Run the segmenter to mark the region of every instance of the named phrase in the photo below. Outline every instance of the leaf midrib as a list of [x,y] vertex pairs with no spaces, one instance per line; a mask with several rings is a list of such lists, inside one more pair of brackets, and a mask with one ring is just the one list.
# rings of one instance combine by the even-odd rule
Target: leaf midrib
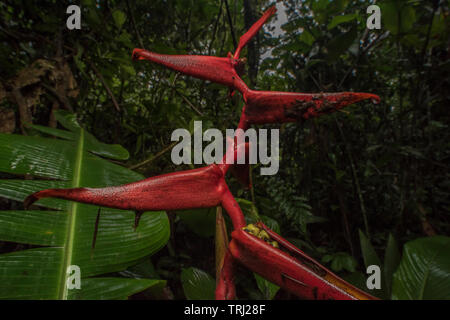
[[[64,247],[63,257],[63,261],[61,266],[60,275],[60,281],[59,285],[58,298],[61,300],[67,300],[68,291],[67,288],[67,269],[72,263],[73,247],[74,241],[77,212],[79,204],[76,202],[72,202],[70,207],[68,211],[68,222],[66,232],[66,239]],[[73,173],[72,188],[76,188],[80,186],[82,162],[83,158],[84,140],[84,130],[80,128],[79,134],[79,138],[76,153],[75,164]]]
[[430,272],[432,265],[434,262],[436,257],[439,252],[439,250],[436,250],[436,251],[432,256],[430,260],[429,260],[427,264],[425,273],[424,277],[419,293],[418,300],[423,300],[423,298],[425,290]]

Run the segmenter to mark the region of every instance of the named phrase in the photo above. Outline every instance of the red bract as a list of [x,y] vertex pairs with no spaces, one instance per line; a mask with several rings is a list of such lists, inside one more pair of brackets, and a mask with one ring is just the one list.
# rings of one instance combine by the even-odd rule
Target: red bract
[[235,287],[234,282],[234,270],[235,268],[234,263],[235,261],[229,249],[225,254],[223,265],[218,281],[218,283],[216,287],[215,296],[217,300],[230,300],[235,299],[236,295]]
[[132,58],[140,60],[149,60],[185,74],[224,85],[234,90],[235,89],[242,91],[246,88],[245,84],[238,75],[235,67],[243,62],[229,57],[228,58],[220,57],[196,55],[168,55],[151,52],[143,49],[134,49]]
[[356,299],[354,297],[325,279],[328,274],[321,268],[314,269],[315,265],[307,266],[300,260],[294,258],[290,255],[279,249],[273,247],[262,240],[242,230],[235,230],[232,234],[232,241],[230,242],[229,249],[234,258],[251,270],[259,274],[265,278],[292,293],[308,299]]
[[[47,197],[55,197],[108,207],[132,210],[136,212],[136,226],[143,211],[166,210],[175,210],[210,207],[222,205],[231,218],[234,229],[228,250],[225,255],[216,290],[216,299],[235,299],[234,274],[234,264],[237,260],[246,267],[300,297],[310,299],[375,299],[375,298],[345,282],[299,249],[261,223],[255,228],[264,230],[264,236],[258,237],[243,230],[246,224],[242,211],[229,190],[225,180],[225,175],[230,166],[225,160],[231,152],[236,163],[238,150],[244,149],[248,154],[248,144],[228,148],[221,164],[214,164],[201,168],[166,174],[120,186],[100,188],[50,189],[34,193],[25,200],[26,208],[37,200]],[[367,99],[379,101],[379,97],[373,94],[348,92],[312,94],[250,90],[238,75],[242,73],[244,60],[239,58],[242,49],[276,10],[273,6],[241,38],[234,56],[229,54],[227,58],[206,56],[176,55],[163,55],[140,49],[133,50],[133,58],[149,60],[188,75],[222,84],[242,93],[245,103],[238,126],[239,129],[246,130],[252,124],[278,123],[293,122],[330,113],[356,102]],[[248,185],[248,164],[231,166],[238,180]],[[239,141],[239,132],[233,140]]]
[[268,228],[261,222],[257,225],[267,232],[272,240],[276,241],[281,248],[276,248],[261,239],[242,230],[236,230],[232,232],[232,240],[229,247],[231,253],[233,257],[250,269],[283,288],[300,297],[311,299],[366,300],[375,298],[349,284],[337,276],[283,238]]
[[237,48],[235,52],[234,57],[235,59],[239,59],[240,54],[241,50],[245,47],[252,38],[257,34],[260,29],[266,22],[276,11],[276,8],[277,7],[273,6],[268,9],[258,21],[252,25],[248,31],[242,36],[241,37]]
[[269,91],[263,91],[247,90],[244,94],[244,99],[246,103],[243,111],[242,118],[249,124],[261,124],[276,123],[295,122],[334,112],[348,105],[367,99],[371,99],[375,102],[379,102],[380,98],[376,95],[368,93],[355,93],[351,92],[329,93],[318,93],[312,94]]
[[197,55],[169,55],[156,53],[143,49],[134,49],[132,55],[133,59],[144,60],[148,60],[188,75],[218,83],[226,86],[233,90],[237,90],[243,93],[247,87],[239,76],[244,70],[245,59],[238,59],[242,49],[257,33],[262,26],[276,11],[275,5],[265,12],[263,16],[240,38],[239,44],[234,55],[229,52],[228,57],[221,57]]
[[[51,189],[40,191],[28,197],[25,201],[25,205],[28,206],[39,199],[47,197],[54,197],[102,206],[127,210],[142,211],[175,210],[182,209],[201,208],[215,206],[219,204],[223,193],[227,191],[224,179],[224,175],[217,165],[211,165],[206,167],[161,175],[125,185],[101,188]],[[195,188],[196,192],[192,192]]]
[[[245,220],[239,207],[231,194],[225,181],[225,175],[228,167],[214,164],[201,168],[171,173],[145,179],[140,181],[118,186],[102,188],[47,189],[35,193],[27,197],[24,202],[25,209],[40,199],[51,197],[58,198],[107,207],[135,211],[137,216],[136,225],[143,211],[176,210],[211,207],[222,205],[230,216],[235,228],[242,228],[245,224]],[[234,148],[234,156],[236,160],[238,148]]]

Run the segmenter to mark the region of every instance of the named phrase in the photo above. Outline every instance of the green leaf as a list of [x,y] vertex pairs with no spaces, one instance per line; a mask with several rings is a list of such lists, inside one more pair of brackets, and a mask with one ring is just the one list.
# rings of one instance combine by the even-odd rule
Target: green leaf
[[83,283],[80,290],[70,290],[69,299],[74,300],[111,300],[126,299],[130,296],[141,291],[164,284],[167,281],[161,280],[138,279],[108,278],[104,277],[105,278],[92,278],[83,280]]
[[383,271],[384,273],[383,267],[379,258],[369,240],[360,229],[359,232],[360,241],[361,249],[363,254],[363,258],[366,268],[371,265],[375,265],[379,267],[381,272],[381,289],[376,289],[370,290],[371,294],[381,298],[387,298],[386,293],[386,288],[384,276]]
[[[106,144],[99,141],[91,134],[89,132],[85,132],[85,150],[107,158],[118,160],[126,160],[129,158],[129,154],[127,150],[121,146],[117,144]],[[65,127],[73,132],[78,133],[80,128],[75,115],[63,110],[59,110],[54,113],[56,119]],[[75,140],[77,136],[72,136],[70,140]],[[59,137],[56,133],[55,136]]]
[[339,56],[345,52],[352,44],[355,40],[357,36],[357,29],[354,25],[349,31],[340,34],[332,39],[329,43],[327,47],[328,52],[327,59],[328,62],[332,62],[339,58]]
[[[116,144],[112,145],[99,142],[94,136],[87,132],[85,132],[85,150],[107,158],[118,160],[126,160],[129,158],[129,154],[127,150],[121,146]],[[58,121],[64,119],[63,121],[67,121],[68,129],[72,129],[73,131],[69,131],[63,130],[37,125],[30,125],[30,127],[35,129],[43,133],[64,139],[75,141],[77,139],[79,128],[74,127],[70,126],[70,120],[63,116],[66,112],[61,110],[55,111],[55,117]],[[71,119],[75,115],[70,115]]]
[[136,72],[133,65],[127,63],[123,63],[122,62],[121,67],[127,74],[131,76],[135,76],[136,74]]
[[416,16],[414,7],[408,5],[406,1],[388,1],[386,2],[380,3],[380,7],[382,14],[382,19],[386,28],[394,35],[401,33],[409,32],[412,28],[416,20]]
[[[97,206],[71,202],[59,199],[44,199],[35,205],[60,211],[18,210],[0,211],[0,240],[44,246],[43,248],[24,250],[0,255],[0,298],[19,299],[66,299],[81,298],[86,299],[123,298],[154,285],[156,280],[142,279],[135,280],[116,278],[108,280],[101,278],[93,278],[97,275],[121,271],[156,252],[166,244],[169,236],[169,224],[165,212],[148,212],[143,215],[139,226],[135,232],[133,226],[134,216],[133,212],[106,208],[101,208],[101,212],[95,249],[91,249],[98,208]],[[97,153],[114,157],[121,156],[119,150],[99,142],[79,127],[73,117],[63,117],[66,127],[70,127],[73,131],[53,130],[40,130],[68,140],[8,134],[0,134],[0,171],[16,175],[26,174],[46,179],[38,180],[0,179],[0,196],[21,201],[32,192],[48,188],[86,187],[101,187],[124,184],[143,179],[141,175],[93,154]],[[80,266],[81,280],[81,292],[67,287],[67,268],[71,265]]]
[[399,147],[399,153],[408,156],[412,156],[419,159],[423,159],[425,158],[423,154],[421,152],[414,148],[410,146],[403,146]]
[[81,128],[77,120],[76,115],[67,111],[61,110],[57,110],[54,114],[56,120],[65,128],[73,132],[78,132]]
[[123,24],[126,20],[126,14],[120,10],[114,10],[112,14],[114,20],[118,28],[121,29],[121,28]]
[[236,201],[239,205],[245,217],[251,217],[255,218],[258,217],[258,211],[253,202],[245,199],[240,198],[236,198]]
[[369,240],[361,230],[357,230],[359,231],[360,242],[361,248],[363,254],[363,258],[365,265],[366,268],[371,265],[376,265],[380,267],[381,269],[381,263],[379,258]]
[[398,249],[398,245],[395,239],[391,233],[389,236],[387,246],[385,253],[384,264],[384,270],[387,296],[390,297],[392,288],[392,279],[393,275],[397,268],[400,262],[400,254]]
[[334,16],[331,22],[328,24],[327,29],[330,30],[337,26],[337,25],[354,20],[358,16],[355,14],[347,14],[349,15],[344,15]]
[[317,12],[324,11],[326,9],[330,2],[331,1],[325,0],[312,0],[312,8],[314,12],[319,11]]
[[214,279],[207,273],[199,269],[191,267],[192,268],[184,269],[181,274],[181,279],[183,288],[185,295],[188,300],[211,300],[215,298],[215,290],[216,284]]
[[331,269],[336,272],[341,272],[339,271],[345,270],[351,272],[355,272],[355,269],[358,263],[357,262],[354,257],[345,252],[338,252],[331,255],[326,255],[322,257],[322,262],[327,263],[331,262]]
[[265,300],[271,300],[273,299],[280,288],[280,287],[275,284],[274,284],[258,275],[258,274],[254,273],[254,276],[258,287],[261,292],[262,293]]
[[45,246],[60,246],[64,245],[65,237],[65,230],[67,223],[66,215],[62,212],[58,211],[0,211],[0,221],[3,221],[0,225],[0,241],[8,241]]
[[215,217],[216,207],[211,207],[213,208],[197,209],[177,211],[178,216],[182,222],[186,224],[189,228],[192,231],[198,235],[204,237],[210,237],[214,236],[215,232]]
[[392,299],[398,299],[427,300],[429,299],[438,300],[446,300],[450,299],[450,237],[440,236],[433,236],[435,237],[420,238],[409,242],[404,245],[403,254],[400,264],[393,278]]
[[355,272],[355,269],[357,265],[357,262],[355,258],[348,254],[344,252],[338,257],[343,261],[341,263],[344,270],[351,272]]
[[280,234],[280,228],[279,224],[276,220],[264,215],[261,215],[259,216],[262,222],[270,229],[276,233]]
[[304,30],[303,31],[301,35],[300,34],[299,40],[304,42],[305,43],[310,46],[313,44],[315,39],[314,38],[308,31]]
[[[85,141],[90,138],[85,136],[83,130],[83,152],[77,152],[77,141],[68,141],[31,136],[26,136],[10,134],[0,134],[0,144],[2,148],[0,155],[0,171],[21,175],[28,174],[39,177],[68,181],[72,180],[75,173],[74,166],[76,157],[79,156],[81,161],[91,170],[90,175],[88,180],[98,186],[102,185],[102,180],[120,182],[126,183],[131,179],[135,180],[144,178],[140,175],[125,168],[106,161],[86,151],[90,149],[91,143]],[[105,155],[109,154],[112,158],[116,158],[120,154],[110,150],[108,151],[99,147],[98,153]],[[95,175],[101,180],[95,180]]]

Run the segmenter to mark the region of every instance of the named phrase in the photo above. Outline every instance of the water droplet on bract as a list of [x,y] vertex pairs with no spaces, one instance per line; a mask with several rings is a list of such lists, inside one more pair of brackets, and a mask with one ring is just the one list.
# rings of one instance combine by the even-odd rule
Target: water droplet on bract
[[378,104],[379,103],[379,99],[372,98],[371,100],[373,104]]

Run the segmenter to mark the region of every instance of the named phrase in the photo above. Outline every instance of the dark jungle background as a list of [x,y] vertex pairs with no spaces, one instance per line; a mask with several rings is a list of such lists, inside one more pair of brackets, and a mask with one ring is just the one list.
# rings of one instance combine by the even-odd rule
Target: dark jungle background
[[[381,9],[381,30],[366,30],[367,7],[375,1],[325,0],[288,1],[277,3],[278,12],[243,52],[248,61],[244,81],[255,89],[300,92],[370,92],[380,96],[382,103],[360,102],[333,114],[299,123],[260,127],[280,129],[280,170],[275,176],[261,176],[257,164],[252,171],[253,191],[246,190],[230,175],[227,180],[249,220],[257,214],[282,235],[339,275],[364,288],[367,262],[393,255],[390,275],[385,262],[383,272],[387,272],[385,292],[376,295],[386,298],[449,298],[450,272],[450,222],[449,39],[449,1],[392,0],[376,1]],[[146,177],[195,167],[173,164],[170,157],[172,131],[178,128],[191,128],[194,120],[203,120],[203,130],[214,127],[223,131],[237,126],[242,106],[242,96],[229,97],[228,88],[182,75],[146,61],[132,62],[132,48],[143,48],[159,53],[225,56],[234,50],[238,39],[274,1],[228,0],[75,1],[81,8],[81,30],[68,30],[66,25],[68,1],[7,1],[0,2],[0,131],[5,134],[50,137],[32,125],[63,129],[53,114],[58,109],[75,114],[79,124],[101,142],[122,145],[130,153],[127,160],[113,161]],[[208,210],[195,210],[190,214],[167,213],[170,225],[170,238],[158,251],[113,274],[117,277],[163,279],[163,285],[129,295],[131,299],[161,299],[210,298],[215,286],[215,208]],[[436,281],[421,283],[427,289],[418,296],[391,292],[392,281],[400,280],[401,274],[392,275],[405,256],[404,245],[411,241],[437,237],[443,246],[429,263],[440,259]],[[239,299],[295,299],[291,295],[255,277],[246,269],[240,267],[236,273]],[[33,242],[14,241],[6,227],[8,219],[0,214],[4,222],[0,229],[0,251],[3,255],[40,247]],[[23,209],[21,199],[7,195],[8,186],[0,183],[2,212]],[[15,174],[3,168],[2,181],[14,178],[33,180],[38,174]],[[3,283],[0,297],[8,297],[9,288]],[[10,277],[0,264],[0,275]]]

